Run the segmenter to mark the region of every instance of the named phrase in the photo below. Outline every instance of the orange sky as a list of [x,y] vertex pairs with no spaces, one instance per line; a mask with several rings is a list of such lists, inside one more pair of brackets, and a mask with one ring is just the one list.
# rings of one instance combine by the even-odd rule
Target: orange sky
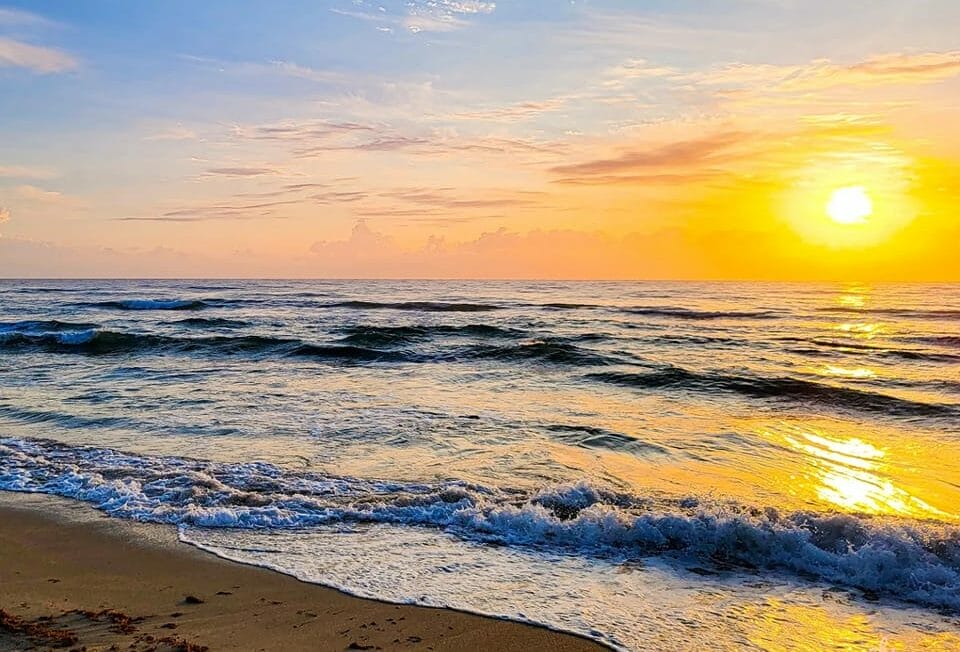
[[[960,280],[960,219],[960,51],[950,48],[960,6],[948,0],[924,2],[925,11],[904,12],[901,3],[881,1],[855,11],[844,3],[754,2],[725,4],[589,2],[559,8],[555,3],[417,2],[378,7],[362,2],[297,4],[297,15],[232,12],[225,27],[216,2],[191,16],[185,4],[179,21],[144,6],[118,17],[95,1],[81,14],[54,3],[0,8],[0,108],[6,117],[0,131],[0,276],[185,276],[744,279],[799,280]],[[861,187],[873,209],[864,219],[842,225],[825,211],[834,191]],[[152,27],[141,39],[130,34],[140,22]]]

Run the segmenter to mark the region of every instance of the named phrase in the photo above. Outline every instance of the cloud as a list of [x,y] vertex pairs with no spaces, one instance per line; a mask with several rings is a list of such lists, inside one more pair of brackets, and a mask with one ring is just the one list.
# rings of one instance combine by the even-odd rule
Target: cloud
[[0,178],[38,179],[50,179],[57,176],[56,172],[46,168],[41,168],[28,166],[6,165],[0,165]]
[[[730,86],[745,87],[754,92],[775,91],[804,91],[844,86],[863,86],[929,83],[960,75],[960,51],[879,54],[850,64],[836,63],[828,59],[817,59],[804,64],[781,65],[769,64],[732,63],[702,71],[685,72],[667,68],[655,68],[664,71],[662,76],[670,77],[680,82],[714,86]],[[624,68],[620,68],[621,75],[629,77]]]
[[324,152],[339,151],[390,152],[423,147],[429,145],[431,141],[425,138],[412,136],[395,135],[375,138],[371,140],[357,143],[340,145],[323,145],[296,150],[297,155],[303,157],[310,157]]
[[[496,10],[496,3],[477,0],[410,0],[405,3],[405,13],[401,15],[389,13],[383,5],[372,6],[363,0],[355,0],[353,9],[346,10],[331,7],[330,11],[339,15],[374,23],[378,31],[392,33],[394,27],[400,27],[412,33],[429,32],[448,32],[462,29],[470,23],[464,17],[491,14]],[[365,5],[371,8],[364,11]]]
[[43,17],[33,13],[21,10],[6,8],[0,8],[0,25],[15,26],[50,26],[54,23]]
[[270,69],[279,74],[291,77],[318,82],[333,83],[345,81],[346,77],[344,74],[334,71],[320,70],[305,66],[300,65],[294,62],[281,60],[274,60],[269,62]]
[[511,192],[497,191],[491,191],[483,192],[484,197],[464,197],[453,194],[454,188],[429,189],[425,188],[408,188],[383,192],[379,196],[394,201],[401,201],[434,208],[454,211],[476,209],[503,208],[514,208],[525,207],[537,204],[543,199],[545,193],[534,191],[515,191]]
[[79,67],[79,62],[72,56],[58,49],[33,45],[5,37],[0,37],[0,67],[10,67],[23,68],[44,74],[64,72],[74,70]]
[[220,168],[211,168],[206,170],[204,176],[246,177],[262,176],[267,175],[277,175],[281,173],[273,168],[257,167],[222,167]]
[[181,217],[171,216],[167,217],[157,216],[138,216],[114,218],[113,221],[126,222],[150,222],[174,224],[215,221],[220,220],[238,220],[242,221],[253,220],[277,220],[288,219],[284,216],[264,215],[248,215],[226,214],[224,215],[204,215],[192,217]]
[[627,172],[647,168],[674,167],[686,167],[703,164],[720,159],[729,154],[728,150],[747,139],[749,135],[735,130],[711,134],[700,138],[670,143],[647,149],[628,151],[618,156],[553,167],[550,171],[558,175],[592,177]]
[[678,69],[664,66],[660,66],[652,64],[646,59],[629,59],[622,64],[608,71],[608,75],[618,79],[640,79],[662,77],[671,77],[676,76],[681,73]]
[[240,138],[257,140],[301,142],[311,140],[327,140],[337,136],[359,132],[368,132],[376,130],[376,126],[347,121],[341,122],[312,120],[303,122],[291,122],[261,125],[252,127],[234,126],[233,135]]
[[61,204],[68,203],[72,200],[61,193],[56,191],[48,191],[32,185],[20,185],[13,189],[14,194],[19,198],[29,202],[49,204]]
[[507,106],[483,110],[455,113],[448,117],[453,119],[464,120],[473,120],[508,123],[526,120],[542,114],[559,110],[566,104],[569,98],[559,97],[541,101],[527,101]]

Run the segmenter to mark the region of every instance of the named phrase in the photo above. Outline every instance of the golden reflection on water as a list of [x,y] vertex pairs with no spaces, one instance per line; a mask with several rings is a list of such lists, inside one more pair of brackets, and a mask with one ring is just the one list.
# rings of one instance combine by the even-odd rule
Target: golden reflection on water
[[751,625],[747,636],[752,644],[771,652],[819,652],[823,650],[858,651],[956,650],[960,648],[960,635],[943,631],[920,632],[898,628],[894,631],[879,631],[869,615],[862,613],[851,613],[824,607],[804,604],[791,604],[775,598],[769,598],[758,604],[745,605],[743,614]]
[[850,512],[955,520],[957,516],[938,509],[896,485],[889,477],[888,452],[860,438],[839,438],[808,428],[789,427],[778,431],[764,431],[764,436],[784,442],[792,449],[804,455],[807,469],[806,477],[810,479],[809,486],[798,487],[802,493],[809,492],[818,499],[839,507]]
[[837,301],[840,306],[846,308],[855,308],[859,309],[865,306],[867,295],[866,289],[862,288],[851,288],[838,296]]
[[851,337],[859,339],[872,339],[883,333],[885,329],[882,324],[875,322],[844,322],[833,326],[833,329],[841,332]]
[[864,367],[849,368],[832,365],[826,365],[819,370],[822,375],[844,378],[855,379],[871,379],[877,376],[876,372]]

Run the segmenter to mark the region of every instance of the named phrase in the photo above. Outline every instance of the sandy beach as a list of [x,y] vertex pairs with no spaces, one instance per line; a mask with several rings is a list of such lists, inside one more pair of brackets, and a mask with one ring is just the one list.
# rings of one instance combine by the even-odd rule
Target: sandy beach
[[48,497],[0,494],[0,651],[49,649],[170,651],[231,650],[534,650],[579,651],[606,649],[587,640],[541,628],[441,609],[396,605],[358,598],[264,569],[232,563],[178,542],[174,528],[110,519],[83,505]]

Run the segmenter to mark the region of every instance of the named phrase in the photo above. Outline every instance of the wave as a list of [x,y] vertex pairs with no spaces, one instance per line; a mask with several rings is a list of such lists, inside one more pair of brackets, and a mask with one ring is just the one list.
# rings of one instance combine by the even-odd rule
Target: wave
[[164,324],[174,326],[183,326],[193,328],[241,328],[251,325],[246,321],[222,318],[213,318],[193,317],[174,321],[164,322]]
[[69,331],[97,329],[99,324],[81,322],[67,322],[56,320],[28,320],[8,323],[0,323],[0,337],[2,334],[21,333],[53,333]]
[[152,334],[126,333],[107,330],[77,330],[60,332],[0,332],[0,347],[8,349],[38,349],[50,352],[101,355],[129,353],[164,353],[237,354],[241,353],[270,354],[346,362],[401,361],[413,362],[422,361],[423,357],[403,352],[379,350],[357,346],[313,344],[294,339],[259,336],[243,336],[181,337]]
[[198,299],[129,299],[125,300],[113,300],[84,304],[80,304],[89,307],[133,311],[155,311],[166,310],[170,311],[191,310],[199,310],[210,306],[206,301]]
[[538,307],[555,310],[567,310],[590,309],[602,308],[602,306],[595,304],[572,303],[556,302],[550,302],[552,303],[538,304]]
[[679,307],[640,307],[623,308],[622,312],[630,314],[655,317],[662,317],[691,320],[749,319],[776,319],[780,317],[779,313],[772,311],[708,311],[696,310]]
[[[334,344],[312,343],[298,339],[256,335],[187,337],[150,333],[132,333],[57,322],[58,329],[43,328],[50,322],[29,322],[36,325],[36,329],[4,330],[0,326],[0,350],[39,350],[47,352],[98,355],[133,353],[257,354],[320,359],[344,362],[453,362],[473,360],[531,361],[582,366],[606,365],[624,362],[559,340],[532,341],[500,346],[484,344],[460,346],[432,353],[419,353],[405,349],[375,347],[394,347],[439,333],[481,335],[488,337],[515,337],[521,332],[489,326],[356,327],[350,335]],[[192,323],[219,324],[220,320],[188,320]]]
[[819,312],[868,315],[910,317],[908,318],[937,320],[946,319],[960,319],[960,309],[924,309],[902,308],[861,308],[846,306],[833,306],[831,307],[822,307],[815,309]]
[[[886,358],[894,358],[906,360],[953,363],[960,360],[960,356],[950,353],[943,353],[924,350],[887,347],[846,340],[835,340],[819,338],[809,338],[789,336],[775,338],[780,342],[791,342],[814,346],[836,351],[842,353],[861,353]],[[825,355],[824,351],[807,348],[790,348],[789,351],[806,355]]]
[[557,364],[566,364],[578,366],[589,366],[623,364],[623,360],[594,352],[564,341],[555,339],[534,341],[505,346],[494,346],[484,345],[469,347],[464,351],[454,354],[458,357],[466,357],[481,360],[522,361],[533,360]]
[[365,310],[386,309],[426,312],[482,312],[500,310],[503,306],[487,304],[439,302],[431,301],[392,302],[345,301],[326,304],[322,307],[333,308]]
[[669,455],[669,450],[662,446],[645,441],[633,436],[596,427],[583,425],[576,425],[554,424],[546,427],[553,438],[565,444],[590,449],[610,450],[620,452],[630,452],[642,455]]
[[607,372],[587,374],[586,378],[591,380],[644,389],[672,389],[710,393],[729,392],[756,398],[778,399],[803,403],[828,405],[841,408],[882,413],[887,415],[913,417],[960,417],[960,405],[936,403],[926,403],[860,389],[826,384],[814,381],[790,377],[762,377],[716,373],[697,373],[675,366],[646,372]]
[[365,346],[391,346],[422,341],[437,337],[464,336],[490,338],[502,338],[521,337],[528,334],[523,331],[483,324],[472,324],[461,326],[446,325],[394,326],[357,325],[343,328],[338,331],[345,335],[341,341],[347,343]]
[[960,335],[925,335],[906,338],[909,341],[949,348],[960,348]]
[[960,611],[960,528],[944,524],[853,515],[806,512],[782,513],[773,508],[703,501],[694,497],[674,502],[617,492],[584,483],[552,487],[526,493],[454,481],[420,483],[362,479],[290,471],[262,462],[225,464],[174,457],[144,457],[101,448],[73,447],[45,440],[0,438],[0,490],[54,494],[87,502],[111,516],[163,523],[214,528],[271,529],[305,528],[344,523],[370,523],[437,528],[463,540],[592,557],[670,557],[733,569],[768,569],[794,573],[802,579],[855,588],[937,609]]
[[309,344],[301,343],[290,352],[291,356],[306,357],[331,361],[358,362],[421,362],[430,361],[430,357],[404,351],[387,351],[358,346]]

